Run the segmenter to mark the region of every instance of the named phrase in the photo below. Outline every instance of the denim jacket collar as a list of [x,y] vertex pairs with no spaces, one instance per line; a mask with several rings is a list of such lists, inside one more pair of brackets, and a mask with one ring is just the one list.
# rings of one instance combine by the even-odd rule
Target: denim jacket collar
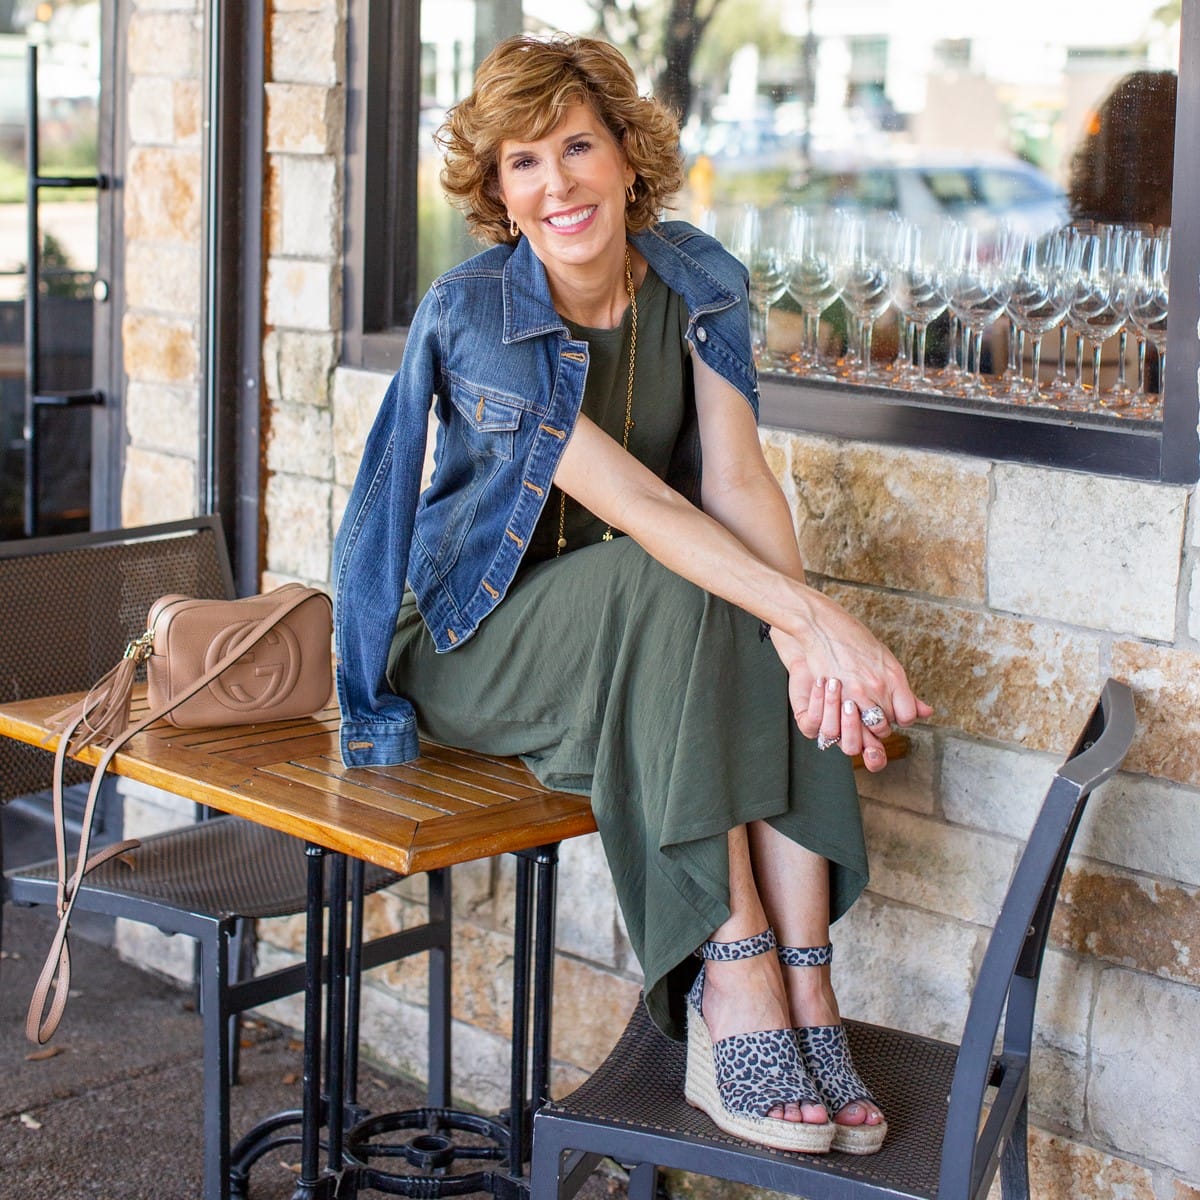
[[[507,344],[557,331],[567,332],[567,327],[554,306],[544,265],[534,253],[528,239],[521,238],[504,264],[502,289],[504,310],[503,340]],[[668,288],[686,297],[692,319],[728,308],[738,303],[738,297],[688,255],[658,227],[630,237],[630,241]]]

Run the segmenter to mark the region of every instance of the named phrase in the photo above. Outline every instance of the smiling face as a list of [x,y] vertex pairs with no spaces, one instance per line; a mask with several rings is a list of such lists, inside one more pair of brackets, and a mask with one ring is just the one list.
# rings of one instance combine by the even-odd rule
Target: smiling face
[[616,139],[588,105],[580,103],[567,108],[560,123],[544,137],[537,140],[507,139],[500,144],[498,160],[499,192],[510,214],[545,267],[552,282],[573,278],[580,271],[624,260],[626,188],[636,177]]

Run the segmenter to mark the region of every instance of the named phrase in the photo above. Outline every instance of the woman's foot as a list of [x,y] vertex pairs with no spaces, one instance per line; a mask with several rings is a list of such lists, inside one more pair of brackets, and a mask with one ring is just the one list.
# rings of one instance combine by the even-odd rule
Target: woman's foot
[[788,1022],[786,999],[775,956],[776,943],[770,930],[754,937],[725,942],[706,942],[698,953],[706,960],[688,997],[688,1055],[685,1097],[728,1133],[775,1148],[821,1153],[828,1149],[835,1133],[818,1093],[802,1068],[796,1041]]
[[832,1149],[849,1153],[870,1154],[881,1148],[888,1126],[880,1108],[854,1068],[829,975],[832,947],[828,945],[811,948],[778,947],[778,955],[785,968],[789,1009],[804,1067],[833,1115],[835,1131]]

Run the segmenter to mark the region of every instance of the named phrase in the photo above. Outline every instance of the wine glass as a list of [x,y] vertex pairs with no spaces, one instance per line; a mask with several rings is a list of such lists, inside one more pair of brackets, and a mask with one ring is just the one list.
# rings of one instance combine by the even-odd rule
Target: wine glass
[[1059,229],[1046,236],[1014,231],[1007,238],[1004,277],[1005,307],[1021,336],[1032,340],[1031,378],[1026,382],[1023,372],[1023,354],[1018,361],[1017,377],[1010,389],[1011,398],[1020,403],[1037,403],[1041,398],[1040,371],[1042,343],[1045,334],[1060,324],[1066,315],[1070,300],[1068,264],[1070,239],[1068,231]]
[[[1129,276],[1128,307],[1130,320],[1139,336],[1138,371],[1138,386],[1133,403],[1134,415],[1153,416],[1161,401],[1165,372],[1169,286],[1171,232],[1168,226],[1152,237],[1140,240],[1131,256]],[[1147,341],[1154,345],[1157,357],[1158,395],[1147,394],[1145,372],[1145,350]]]
[[890,217],[868,214],[844,213],[839,217],[836,241],[834,277],[849,318],[851,329],[848,376],[860,382],[871,381],[871,346],[874,323],[890,305],[890,277],[885,244]]
[[793,371],[809,377],[832,378],[831,374],[821,365],[819,349],[819,326],[821,314],[838,298],[839,290],[835,280],[832,252],[832,220],[828,213],[817,213],[798,207],[791,210],[784,250],[787,291],[800,308],[803,316],[803,332],[800,352],[793,357]]
[[925,359],[926,335],[929,324],[946,310],[948,303],[945,278],[945,255],[936,235],[932,230],[910,221],[901,221],[895,231],[891,278],[891,299],[912,330],[912,356],[911,373],[906,376],[911,386],[920,388],[925,386]]
[[729,250],[743,263],[749,274],[752,346],[756,362],[761,369],[785,366],[788,361],[785,356],[770,350],[768,343],[768,325],[770,308],[782,297],[787,288],[784,248],[786,244],[786,209],[765,209],[752,205],[745,205],[734,224]]
[[949,231],[947,243],[947,290],[950,308],[963,324],[966,379],[958,388],[958,394],[973,397],[987,397],[990,393],[980,377],[983,332],[992,325],[1004,310],[1004,288],[999,247],[995,236],[964,225],[957,225]]
[[[1092,374],[1091,397],[1093,402],[1105,403],[1101,382],[1102,344],[1119,331],[1126,318],[1126,287],[1122,261],[1126,237],[1120,229],[1110,226],[1102,230],[1081,235],[1076,244],[1068,316],[1072,329],[1092,347]],[[1118,404],[1128,398],[1116,397]]]

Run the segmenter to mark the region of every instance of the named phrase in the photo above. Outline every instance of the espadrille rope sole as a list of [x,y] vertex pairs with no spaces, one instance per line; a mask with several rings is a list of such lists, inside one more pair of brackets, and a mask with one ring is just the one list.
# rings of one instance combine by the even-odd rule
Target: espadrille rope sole
[[[877,1106],[877,1102],[854,1068],[844,1027],[840,1025],[798,1028],[794,1031],[804,1069],[820,1093],[828,1112],[834,1117],[849,1104],[866,1102]],[[835,1122],[832,1149],[843,1153],[863,1155],[873,1154],[880,1149],[887,1133],[886,1119],[876,1124],[842,1125]],[[782,964],[789,967],[814,967],[830,964],[832,957],[832,944],[817,947],[801,948],[778,946],[777,951]]]
[[[713,1042],[702,1016],[689,1005],[687,1063],[684,1092],[687,1102],[704,1112],[719,1129],[733,1136],[777,1149],[810,1153],[823,1153],[829,1150],[835,1134],[834,1126],[828,1121],[822,1124],[787,1121],[775,1118],[735,1112],[726,1107],[717,1084]],[[791,1035],[789,1030],[777,1030],[762,1034],[746,1035],[748,1039],[761,1039],[766,1046],[789,1046]],[[764,1096],[780,1084],[781,1075],[768,1076],[764,1071],[763,1090]],[[727,1043],[737,1039],[722,1039]]]

